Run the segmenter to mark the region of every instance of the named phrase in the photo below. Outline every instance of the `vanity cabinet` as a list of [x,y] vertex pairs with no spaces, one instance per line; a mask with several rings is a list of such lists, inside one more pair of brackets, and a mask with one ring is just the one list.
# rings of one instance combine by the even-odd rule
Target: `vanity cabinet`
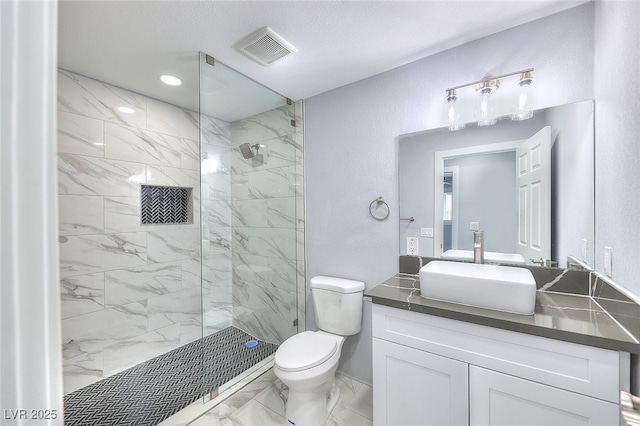
[[628,353],[593,347],[374,304],[373,309],[373,357],[374,425],[599,425],[620,425],[619,392],[629,388],[630,372],[630,357]]

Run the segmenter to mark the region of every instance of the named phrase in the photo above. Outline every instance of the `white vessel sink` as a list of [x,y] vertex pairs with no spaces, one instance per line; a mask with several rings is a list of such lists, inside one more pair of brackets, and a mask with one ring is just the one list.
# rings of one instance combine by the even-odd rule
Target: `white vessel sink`
[[421,295],[426,298],[484,308],[520,314],[530,315],[534,313],[536,294],[536,283],[530,271],[524,268],[483,264],[441,261],[432,261],[419,270]]

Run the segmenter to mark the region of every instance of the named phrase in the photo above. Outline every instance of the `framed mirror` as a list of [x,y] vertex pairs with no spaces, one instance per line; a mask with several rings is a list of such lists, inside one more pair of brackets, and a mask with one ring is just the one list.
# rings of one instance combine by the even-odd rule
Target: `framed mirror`
[[[536,110],[532,119],[523,121],[499,120],[496,125],[487,127],[468,126],[465,130],[451,132],[446,128],[433,129],[399,136],[400,253],[471,261],[473,255],[473,230],[484,232],[485,261],[503,264],[556,264],[565,267],[567,256],[572,256],[593,268],[594,224],[594,131],[593,100]],[[407,252],[409,240],[412,252]]]

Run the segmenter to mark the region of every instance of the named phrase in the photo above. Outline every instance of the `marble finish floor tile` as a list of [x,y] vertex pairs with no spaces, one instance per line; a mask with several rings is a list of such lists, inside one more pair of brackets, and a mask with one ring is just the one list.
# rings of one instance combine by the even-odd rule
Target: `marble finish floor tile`
[[358,414],[351,410],[347,408],[331,414],[323,426],[372,426],[374,421]]
[[[288,393],[288,389],[275,375],[271,369],[237,392],[196,419],[186,425],[191,426],[256,426],[285,425],[285,403]],[[372,386],[361,383],[339,372],[336,376],[336,383],[340,387],[341,393],[335,408],[329,415],[322,426],[373,426]]]
[[356,394],[349,404],[348,408],[358,414],[371,420],[372,420],[373,406],[373,387],[368,385],[364,384]]

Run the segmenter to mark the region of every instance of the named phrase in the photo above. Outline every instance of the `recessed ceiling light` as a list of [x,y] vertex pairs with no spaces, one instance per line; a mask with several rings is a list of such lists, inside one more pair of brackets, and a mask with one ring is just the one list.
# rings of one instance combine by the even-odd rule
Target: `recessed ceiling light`
[[164,83],[168,85],[174,86],[178,86],[182,84],[182,80],[174,76],[170,75],[160,75],[160,80]]
[[125,113],[130,114],[135,112],[135,110],[134,109],[129,107],[121,106],[122,107],[118,107],[117,110],[123,113]]

